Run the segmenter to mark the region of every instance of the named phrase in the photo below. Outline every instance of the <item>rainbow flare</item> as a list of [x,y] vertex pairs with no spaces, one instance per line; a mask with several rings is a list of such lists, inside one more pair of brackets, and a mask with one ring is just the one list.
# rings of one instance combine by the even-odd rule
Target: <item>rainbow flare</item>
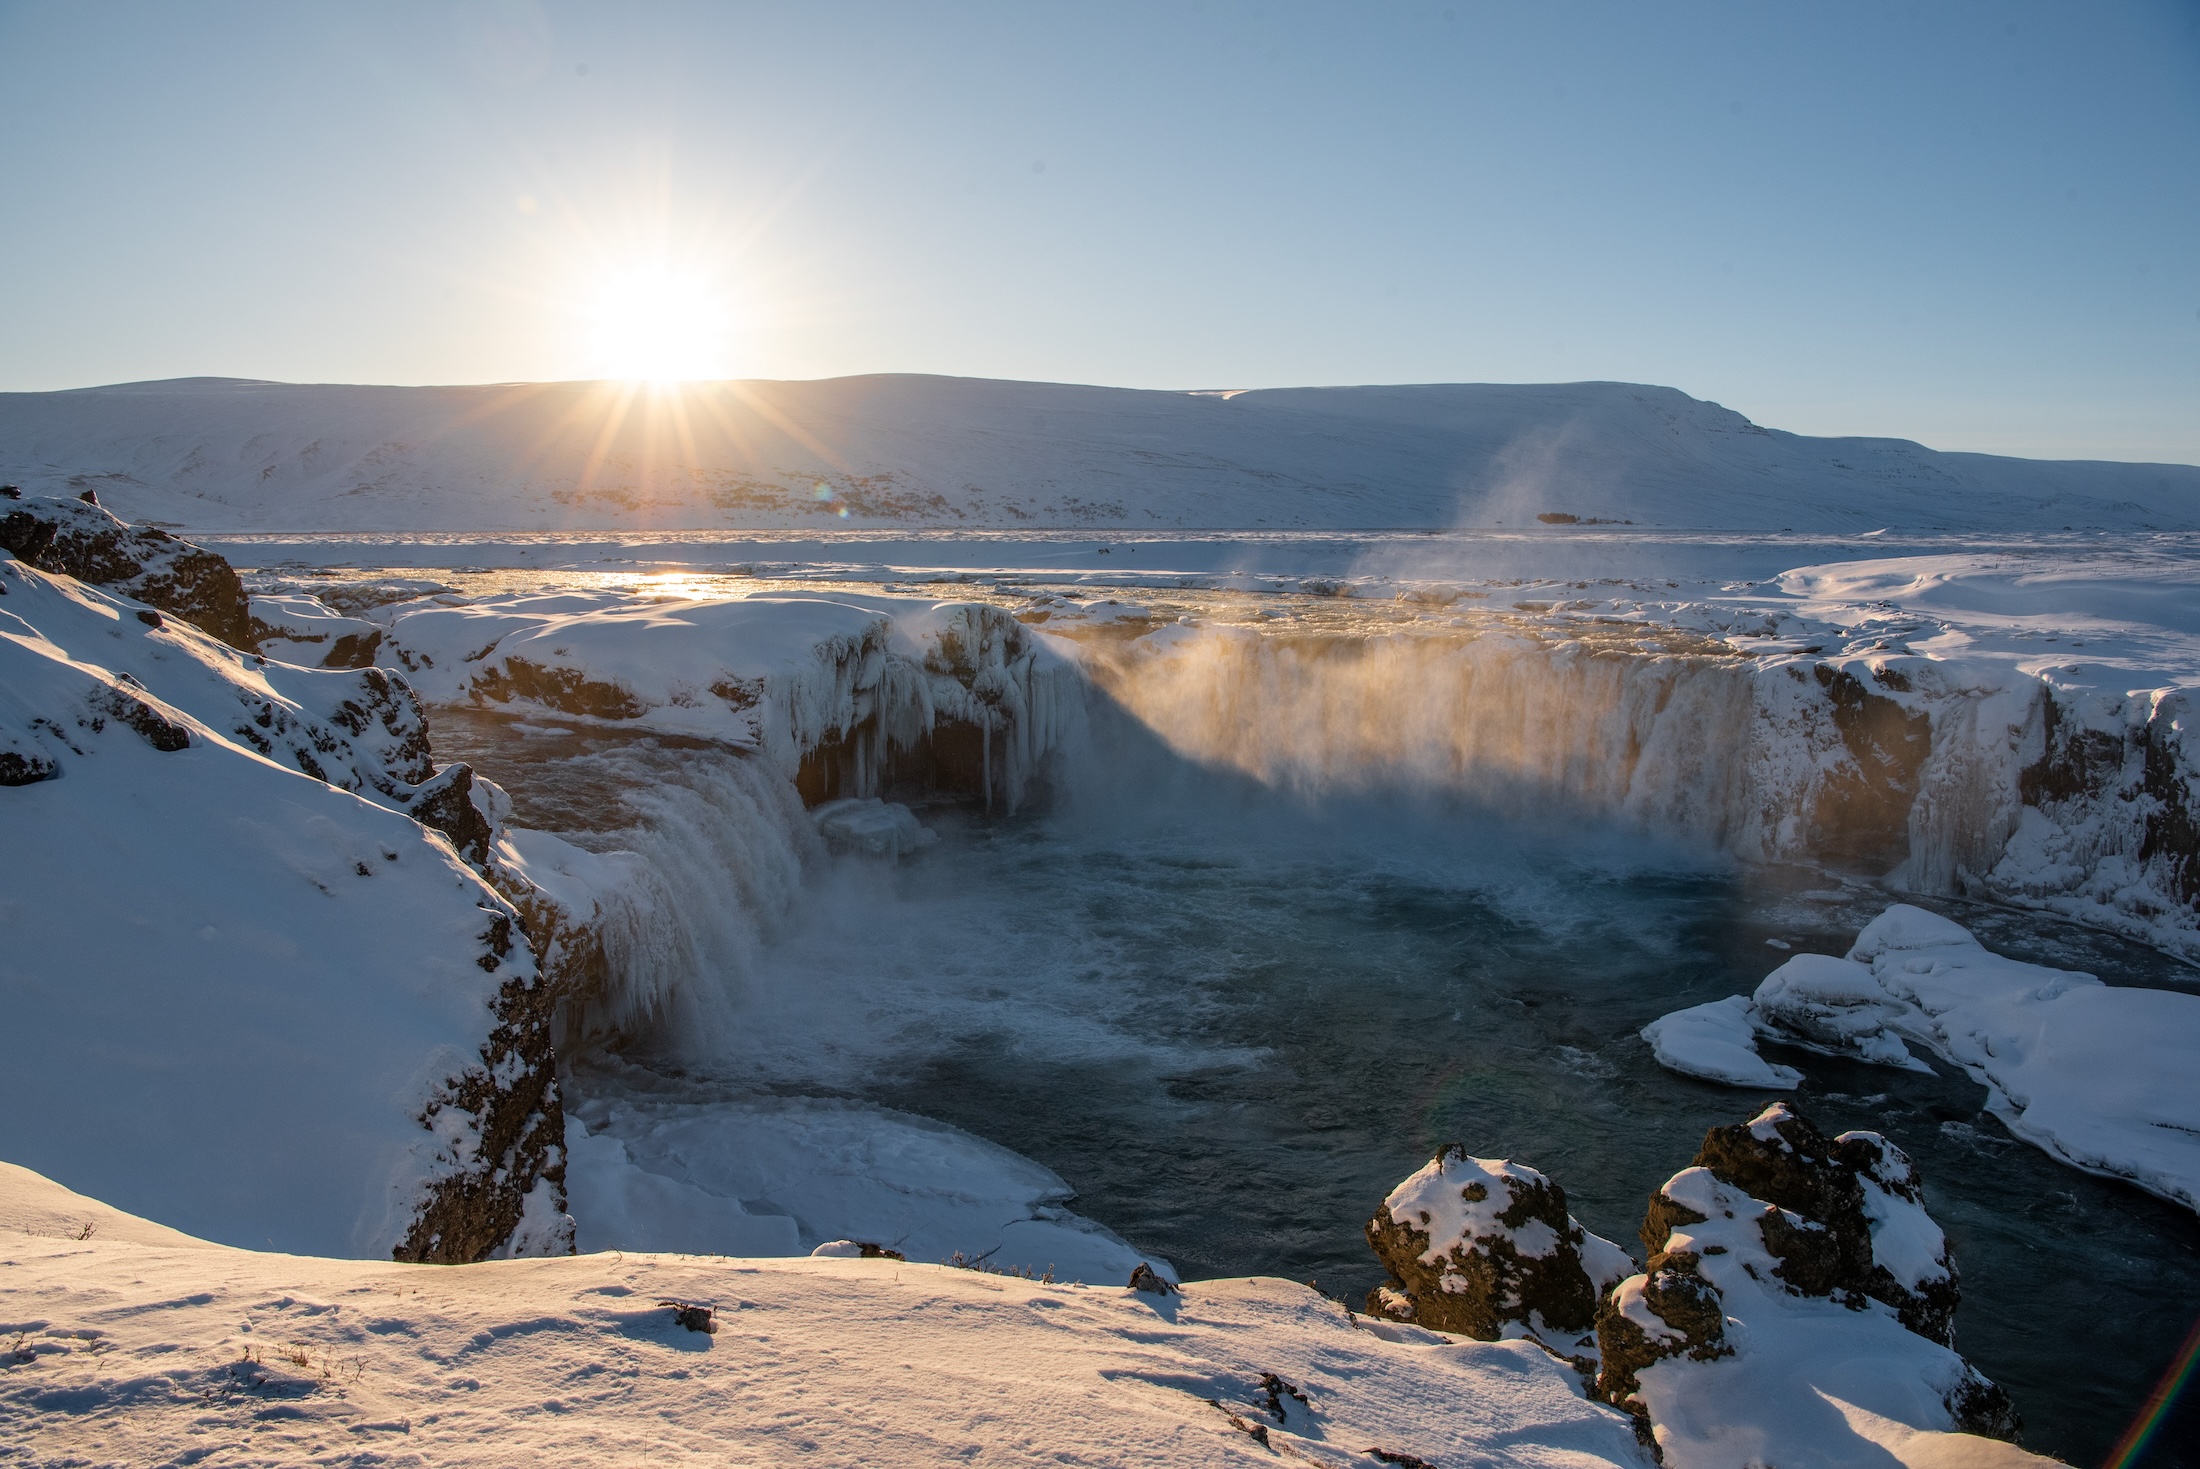
[[2193,1374],[2196,1361],[2200,1361],[2200,1321],[2196,1321],[2179,1352],[2105,1462],[2104,1469],[2128,1469],[2137,1462]]

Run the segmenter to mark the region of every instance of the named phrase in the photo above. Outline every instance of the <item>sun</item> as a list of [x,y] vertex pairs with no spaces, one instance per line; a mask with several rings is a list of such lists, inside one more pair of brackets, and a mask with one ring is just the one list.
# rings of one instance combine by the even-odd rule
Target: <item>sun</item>
[[643,266],[615,272],[602,280],[588,309],[591,367],[598,376],[616,379],[665,383],[724,377],[730,322],[728,310],[707,279],[661,266]]

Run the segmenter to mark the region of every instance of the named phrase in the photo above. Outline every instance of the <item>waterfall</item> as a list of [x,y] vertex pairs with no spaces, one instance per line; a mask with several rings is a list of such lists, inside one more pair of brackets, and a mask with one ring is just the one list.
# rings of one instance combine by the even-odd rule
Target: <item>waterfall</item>
[[2005,666],[1895,654],[1746,656],[1722,644],[1644,629],[1535,629],[1509,625],[1310,635],[1182,626],[1129,642],[1088,639],[1081,655],[1094,684],[1181,758],[1308,798],[1384,791],[1451,800],[1521,822],[1592,818],[1724,850],[1743,860],[1828,860],[1918,893],[1964,894],[2054,909],[2180,952],[2200,952],[2199,769],[2183,743],[2187,697],[2176,691],[2078,698]]
[[2011,670],[1900,654],[1747,656],[1703,639],[1659,633],[1446,627],[1316,636],[1175,625],[1164,636],[1067,644],[1037,634],[997,607],[939,606],[878,636],[820,653],[817,671],[763,691],[764,706],[784,711],[783,735],[748,753],[706,746],[627,753],[621,830],[599,833],[585,901],[567,904],[601,944],[601,963],[583,996],[588,1031],[671,1036],[729,1023],[758,958],[827,861],[804,800],[956,794],[991,814],[1012,814],[1051,769],[1086,806],[1124,820],[1169,813],[1219,782],[1304,800],[1401,795],[1550,833],[1592,821],[1758,861],[1822,861],[1917,893],[1964,894],[2054,909],[2180,952],[2197,951],[2194,778],[2183,755],[2181,697],[2080,701]]

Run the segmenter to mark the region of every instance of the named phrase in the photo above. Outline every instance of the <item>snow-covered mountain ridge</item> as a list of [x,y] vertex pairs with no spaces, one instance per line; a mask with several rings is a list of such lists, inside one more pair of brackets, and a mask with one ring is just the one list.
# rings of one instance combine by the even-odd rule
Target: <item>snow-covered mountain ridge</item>
[[808,382],[730,381],[663,390],[590,382],[442,387],[304,385],[208,378],[0,396],[0,478],[52,495],[92,488],[126,517],[206,531],[507,531],[839,528],[843,527],[1413,529],[1604,522],[1757,531],[2164,529],[2200,529],[2200,467],[2040,461],[1931,450],[1906,440],[1806,437],[1758,426],[1737,413],[1670,388],[1611,383],[1304,388],[1195,393],[882,374]]

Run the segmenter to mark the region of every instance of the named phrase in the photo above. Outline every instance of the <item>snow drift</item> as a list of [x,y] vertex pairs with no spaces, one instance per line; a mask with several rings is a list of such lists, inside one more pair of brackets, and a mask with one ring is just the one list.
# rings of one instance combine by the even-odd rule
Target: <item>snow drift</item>
[[128,1463],[234,1457],[283,1466],[404,1456],[438,1464],[726,1464],[730,1459],[909,1467],[970,1460],[1017,1465],[1223,1466],[1278,1459],[1324,1466],[1497,1463],[1646,1469],[1622,1415],[1583,1399],[1573,1373],[1527,1343],[1477,1343],[1363,1321],[1302,1285],[1276,1280],[1210,1280],[1165,1297],[871,1258],[746,1261],[626,1252],[436,1269],[217,1249],[0,1163],[0,1227],[9,1263],[0,1298],[10,1334],[0,1385],[0,1455]]
[[1670,388],[1612,383],[1306,388],[1207,394],[912,376],[871,376],[812,382],[725,382],[658,392],[612,382],[409,388],[193,379],[0,397],[0,475],[49,494],[92,488],[127,514],[196,530],[540,530],[839,526],[1349,528],[1533,525],[1545,520],[1762,530],[2192,528],[2200,525],[2200,470],[2188,466],[2044,462],[1936,452],[1903,440],[1807,438],[1770,429]]
[[409,693],[381,672],[323,673],[266,665],[151,609],[0,557],[0,799],[6,850],[0,941],[0,1065],[15,1084],[0,1129],[0,1152],[209,1237],[319,1253],[450,1260],[565,1247],[560,1116],[544,995],[512,909],[460,862],[444,837],[329,780],[395,801],[426,773],[426,746]]

